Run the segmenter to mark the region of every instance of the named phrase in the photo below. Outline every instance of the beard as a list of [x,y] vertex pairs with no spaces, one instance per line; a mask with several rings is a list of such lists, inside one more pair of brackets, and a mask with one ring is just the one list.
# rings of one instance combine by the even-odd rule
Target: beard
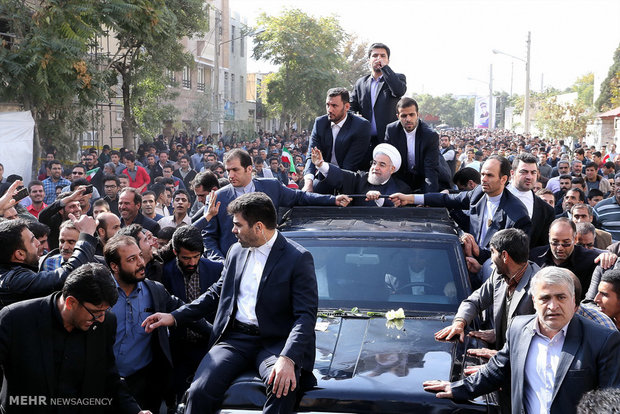
[[372,185],[381,185],[388,180],[389,180],[389,176],[387,178],[372,172],[369,172],[367,179],[368,182]]
[[129,272],[125,271],[122,267],[119,267],[119,272],[118,276],[120,280],[127,284],[136,284],[141,281],[145,280],[145,273],[142,273],[142,276],[135,276],[141,271],[146,269],[144,265],[136,269],[135,272]]

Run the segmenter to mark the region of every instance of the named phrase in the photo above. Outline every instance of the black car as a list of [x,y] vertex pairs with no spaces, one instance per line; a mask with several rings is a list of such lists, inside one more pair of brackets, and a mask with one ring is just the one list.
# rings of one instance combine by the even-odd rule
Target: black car
[[[330,208],[295,208],[286,214],[280,230],[285,236],[298,242],[313,254],[318,285],[319,311],[316,328],[317,344],[314,372],[318,385],[304,394],[298,412],[370,413],[462,413],[499,412],[494,393],[466,403],[439,398],[423,390],[422,382],[429,379],[454,380],[462,378],[464,367],[483,363],[476,358],[466,356],[466,349],[486,346],[474,339],[468,338],[463,342],[435,342],[433,334],[451,323],[459,305],[471,292],[465,262],[456,228],[444,209],[416,208],[370,208],[366,207]],[[222,413],[257,412],[265,401],[264,387],[258,377],[249,373],[236,381],[228,391]],[[403,308],[406,318],[388,321],[384,313]]]

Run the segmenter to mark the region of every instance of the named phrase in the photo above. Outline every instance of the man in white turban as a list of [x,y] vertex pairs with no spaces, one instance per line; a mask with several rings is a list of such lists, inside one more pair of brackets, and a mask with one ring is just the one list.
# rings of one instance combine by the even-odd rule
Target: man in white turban
[[401,155],[395,147],[389,144],[383,143],[375,147],[373,153],[373,160],[369,170],[355,172],[341,169],[336,165],[326,162],[318,148],[313,148],[311,154],[312,162],[325,178],[316,185],[314,190],[319,193],[328,192],[334,189],[341,194],[353,195],[352,205],[363,206],[394,206],[388,197],[393,189],[411,189],[408,185],[394,175],[399,169],[402,163]]

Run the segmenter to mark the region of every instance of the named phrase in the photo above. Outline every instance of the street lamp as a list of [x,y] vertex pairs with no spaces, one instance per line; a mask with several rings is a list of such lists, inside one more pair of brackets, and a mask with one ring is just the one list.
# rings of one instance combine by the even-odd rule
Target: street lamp
[[525,63],[526,75],[525,92],[524,115],[524,124],[525,122],[524,131],[526,134],[529,133],[530,127],[530,62],[531,34],[528,30],[527,45],[527,55],[525,59],[509,54],[505,52],[494,49],[491,51],[495,54],[502,54]]
[[494,65],[490,64],[489,78],[488,82],[480,80],[475,78],[469,77],[466,79],[480,82],[489,86],[489,129],[494,129],[494,120],[493,116],[495,109],[493,103],[493,66]]

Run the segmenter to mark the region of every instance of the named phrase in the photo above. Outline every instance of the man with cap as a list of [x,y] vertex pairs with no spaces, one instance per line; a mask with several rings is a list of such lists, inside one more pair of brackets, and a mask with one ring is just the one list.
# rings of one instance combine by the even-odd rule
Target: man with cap
[[[386,196],[392,194],[394,190],[400,192],[404,190],[411,191],[408,185],[394,175],[399,169],[402,163],[401,155],[395,147],[386,143],[381,143],[374,148],[372,164],[368,172],[355,172],[341,169],[336,165],[324,161],[321,151],[317,148],[313,148],[311,154],[312,162],[325,178],[316,184],[315,193],[329,193],[334,188],[338,193],[358,195],[353,198],[352,204],[358,206],[389,206],[393,208],[394,204],[387,198],[381,198],[382,195]],[[359,196],[364,194],[364,198]]]

